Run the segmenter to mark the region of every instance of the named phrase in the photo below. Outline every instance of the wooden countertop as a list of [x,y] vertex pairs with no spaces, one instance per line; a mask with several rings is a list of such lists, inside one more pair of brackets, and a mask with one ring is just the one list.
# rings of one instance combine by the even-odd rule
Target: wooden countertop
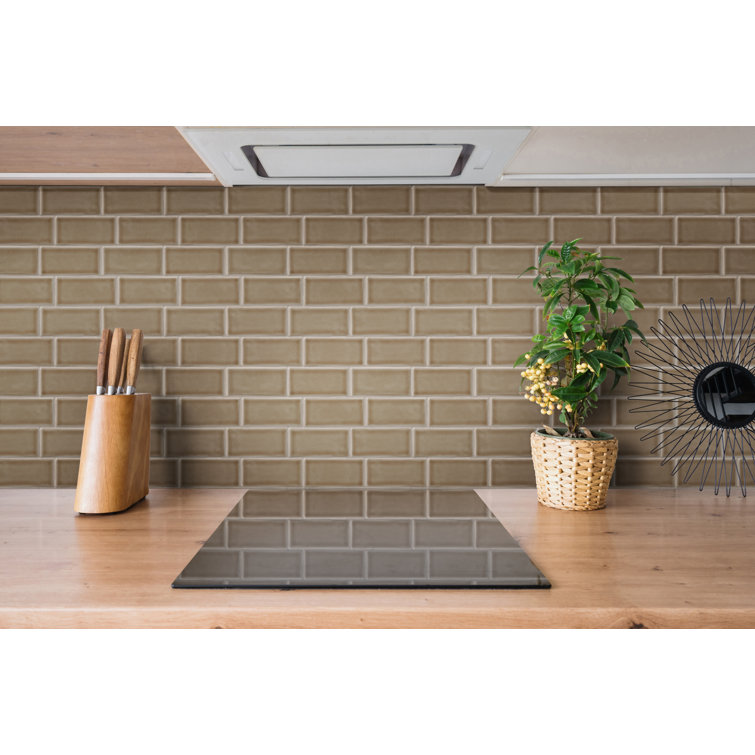
[[76,516],[73,512],[73,490],[0,490],[0,627],[725,627],[755,627],[755,506],[749,499],[717,497],[707,492],[638,488],[610,490],[607,509],[596,512],[562,512],[538,506],[532,489],[490,489],[478,491],[554,586],[549,590],[172,590],[170,583],[242,495],[241,490],[156,490],[126,513],[106,516]]

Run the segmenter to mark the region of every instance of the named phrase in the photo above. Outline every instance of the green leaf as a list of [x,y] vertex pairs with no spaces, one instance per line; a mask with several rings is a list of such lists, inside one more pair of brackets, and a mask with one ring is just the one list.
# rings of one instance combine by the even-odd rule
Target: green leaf
[[520,278],[526,274],[527,273],[531,271],[537,270],[538,268],[534,266],[530,266],[520,273],[517,277]]
[[627,362],[617,355],[608,351],[600,350],[594,350],[592,353],[600,362],[607,366],[612,367],[622,368],[627,366]]
[[571,404],[577,403],[585,398],[587,394],[584,390],[578,389],[573,389],[569,387],[562,387],[558,388],[552,389],[551,393],[562,401]]
[[619,268],[613,267],[609,267],[611,268],[606,268],[609,270],[634,283],[634,280],[632,276],[623,270]]
[[545,255],[551,247],[554,241],[549,241],[540,251],[538,255],[538,267],[541,263]]
[[567,242],[561,246],[560,256],[562,263],[567,263],[571,260],[573,243]]
[[596,373],[600,372],[601,369],[600,364],[600,360],[596,357],[594,352],[584,352],[582,358],[594,371]]
[[555,363],[563,359],[571,353],[569,349],[563,348],[551,352],[548,357],[545,358],[545,364],[548,365]]
[[518,357],[517,358],[512,366],[516,367],[522,364],[526,361],[527,361],[527,357],[526,354],[523,354]]

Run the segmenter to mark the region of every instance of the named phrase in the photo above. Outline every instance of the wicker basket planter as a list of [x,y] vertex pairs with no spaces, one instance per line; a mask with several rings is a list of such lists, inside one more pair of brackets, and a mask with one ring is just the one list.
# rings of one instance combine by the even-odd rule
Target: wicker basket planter
[[595,433],[596,439],[577,439],[552,436],[539,429],[531,434],[531,448],[539,503],[554,508],[573,510],[594,510],[604,508],[606,504],[606,495],[616,463],[618,444],[617,439],[605,433]]

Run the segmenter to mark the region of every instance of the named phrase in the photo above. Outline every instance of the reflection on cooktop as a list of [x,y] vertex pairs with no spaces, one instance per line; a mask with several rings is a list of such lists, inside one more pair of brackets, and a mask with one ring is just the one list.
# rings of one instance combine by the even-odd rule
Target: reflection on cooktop
[[550,584],[474,491],[431,490],[317,489],[264,490],[248,490],[173,583],[174,588],[436,588],[550,588]]

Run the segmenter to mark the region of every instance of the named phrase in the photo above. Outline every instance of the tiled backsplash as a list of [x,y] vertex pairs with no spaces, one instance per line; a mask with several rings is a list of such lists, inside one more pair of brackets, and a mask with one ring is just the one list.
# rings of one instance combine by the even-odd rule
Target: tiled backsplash
[[[153,393],[152,485],[507,485],[533,482],[528,436],[542,416],[518,395],[519,375],[511,363],[526,348],[539,320],[538,300],[528,280],[516,278],[546,240],[585,239],[582,243],[622,257],[647,308],[637,318],[646,330],[664,312],[703,297],[755,301],[755,189],[488,189],[464,187],[119,188],[0,187],[0,485],[75,485],[86,395],[92,391],[99,333],[102,327],[144,328],[146,341],[139,389]],[[602,400],[592,425],[614,429],[620,440],[619,484],[674,484],[636,432],[623,388]]]

